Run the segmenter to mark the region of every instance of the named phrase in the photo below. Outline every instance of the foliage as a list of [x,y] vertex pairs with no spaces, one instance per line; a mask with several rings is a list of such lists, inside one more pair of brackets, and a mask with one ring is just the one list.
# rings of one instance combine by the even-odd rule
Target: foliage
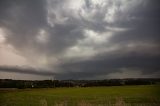
[[18,80],[2,79],[0,81],[0,88],[21,88],[19,89],[26,88],[46,88],[63,87],[87,87],[104,86],[115,86],[132,85],[150,85],[155,84],[159,82],[160,82],[160,79],[149,79],[145,78],[147,79],[114,79],[98,80],[46,80],[38,81],[22,80]]

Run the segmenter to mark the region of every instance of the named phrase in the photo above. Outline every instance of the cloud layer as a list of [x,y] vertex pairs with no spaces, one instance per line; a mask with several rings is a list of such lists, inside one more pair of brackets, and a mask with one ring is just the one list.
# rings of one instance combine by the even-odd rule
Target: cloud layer
[[[0,61],[0,70],[6,72],[15,72],[33,74],[42,75],[46,75],[45,70],[50,73],[56,73],[57,78],[62,79],[100,79],[116,77],[116,78],[131,77],[159,77],[156,73],[160,73],[160,67],[158,63],[160,63],[160,29],[160,6],[159,0],[45,0],[36,0],[32,1],[20,0],[16,0],[12,1],[8,0],[0,0],[0,58],[4,57]],[[120,76],[117,76],[117,73],[124,73]],[[24,67],[33,67],[27,69]],[[42,72],[39,73],[37,69]],[[134,75],[129,75],[134,73]]]

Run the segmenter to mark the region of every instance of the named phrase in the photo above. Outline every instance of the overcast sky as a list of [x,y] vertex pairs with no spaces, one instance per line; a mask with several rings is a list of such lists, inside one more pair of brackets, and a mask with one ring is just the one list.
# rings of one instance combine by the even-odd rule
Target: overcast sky
[[160,0],[0,0],[0,78],[17,79],[50,79],[53,75],[58,79],[96,79],[119,78],[143,78],[150,77],[155,78],[160,77]]

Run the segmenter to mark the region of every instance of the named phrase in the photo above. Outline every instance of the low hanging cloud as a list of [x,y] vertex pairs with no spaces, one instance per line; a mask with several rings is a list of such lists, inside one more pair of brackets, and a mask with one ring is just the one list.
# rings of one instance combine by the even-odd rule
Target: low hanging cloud
[[[159,65],[160,55],[160,39],[159,35],[160,31],[159,29],[160,25],[160,4],[159,0],[45,0],[35,0],[33,1],[17,0],[12,1],[8,0],[0,0],[0,57],[4,56],[0,61],[0,71],[21,73],[43,75],[47,75],[55,73],[58,79],[87,79],[100,78],[100,79],[112,76],[115,76],[124,69],[123,74],[125,78],[131,76],[124,73],[135,71],[135,76],[131,77],[138,77],[136,73],[142,73],[141,77],[152,74],[159,73],[160,69]],[[8,55],[3,51],[6,51],[21,59],[17,59],[9,56],[11,59],[15,59],[7,63],[6,60],[9,61]],[[33,68],[26,68],[23,66],[31,67]],[[45,70],[49,70],[46,73]]]
[[43,76],[55,76],[56,74],[56,73],[42,69],[37,69],[33,68],[29,67],[31,68],[25,67],[27,68],[16,66],[0,66],[0,71],[5,72],[17,73],[26,74],[40,75]]

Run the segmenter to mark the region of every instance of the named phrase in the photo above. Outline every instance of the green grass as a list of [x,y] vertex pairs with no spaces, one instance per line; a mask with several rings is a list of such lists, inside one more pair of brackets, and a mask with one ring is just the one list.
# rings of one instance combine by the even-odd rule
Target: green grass
[[28,89],[14,90],[0,91],[0,106],[160,106],[160,86],[158,85],[148,85],[144,86],[124,86],[104,87],[98,87],[78,88],[56,88],[50,89],[52,88],[42,89]]

